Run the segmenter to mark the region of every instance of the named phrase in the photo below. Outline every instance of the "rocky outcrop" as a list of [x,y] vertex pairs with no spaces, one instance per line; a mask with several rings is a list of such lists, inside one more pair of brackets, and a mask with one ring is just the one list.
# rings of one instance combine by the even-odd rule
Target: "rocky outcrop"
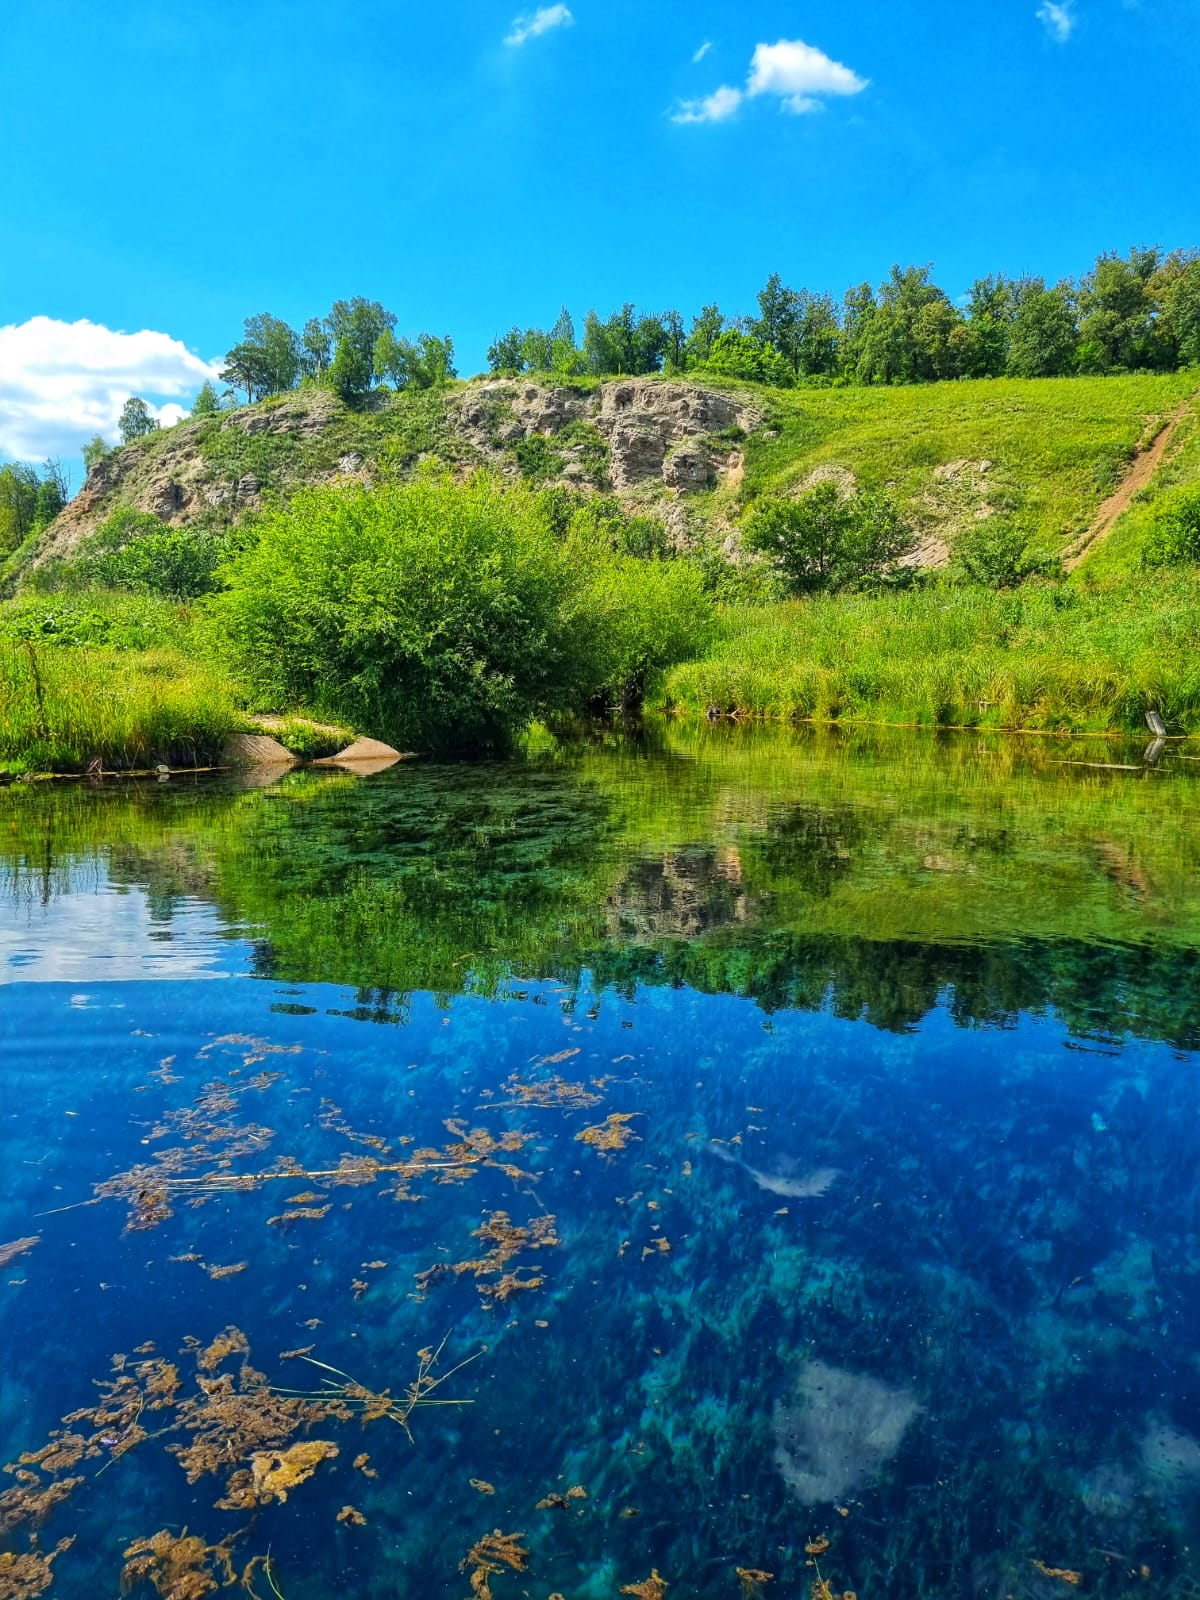
[[[408,397],[378,393],[353,413],[328,391],[303,391],[212,417],[188,420],[114,452],[92,467],[84,486],[49,528],[35,559],[66,558],[117,509],[130,506],[173,526],[230,521],[304,485],[343,481],[370,482],[380,452],[394,456],[397,443],[410,464],[432,456],[461,472],[483,464],[514,477],[533,466],[539,479],[587,490],[604,488],[654,510],[674,530],[688,522],[679,501],[741,476],[743,437],[762,425],[762,416],[746,397],[686,382],[650,379],[616,380],[593,386],[485,379],[448,393],[431,422],[424,395],[417,409]],[[427,443],[411,446],[416,416]]]
[[450,401],[450,419],[457,432],[484,458],[516,471],[512,447],[540,435],[563,453],[562,477],[568,481],[584,476],[578,458],[587,447],[578,437],[580,423],[607,447],[609,485],[619,493],[657,484],[680,496],[712,487],[741,465],[740,439],[761,425],[761,414],[743,398],[690,383],[643,379],[609,381],[592,390],[566,385],[551,387],[495,380],[478,384]]
[[722,448],[718,435],[736,433],[738,439],[758,425],[762,418],[737,398],[694,385],[631,381],[606,384],[601,391],[599,426],[611,442],[613,487],[625,488],[655,475],[680,493],[710,486],[733,452]]

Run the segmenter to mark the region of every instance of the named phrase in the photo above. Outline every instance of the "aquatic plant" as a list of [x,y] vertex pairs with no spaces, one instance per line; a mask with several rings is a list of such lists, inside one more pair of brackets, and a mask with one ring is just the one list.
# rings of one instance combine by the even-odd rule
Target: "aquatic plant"
[[469,1572],[469,1583],[476,1600],[493,1600],[490,1577],[503,1573],[506,1569],[521,1572],[527,1570],[530,1552],[519,1543],[525,1536],[523,1532],[505,1534],[498,1528],[477,1541],[459,1564],[459,1571]]
[[[339,1370],[304,1354],[299,1357],[333,1375],[323,1380],[318,1390],[309,1391],[275,1388],[275,1393],[321,1405],[323,1415],[346,1420],[357,1414],[364,1423],[387,1418],[401,1426],[412,1443],[409,1420],[416,1409],[432,1406],[455,1407],[473,1404],[470,1400],[432,1397],[434,1390],[487,1351],[486,1345],[444,1373],[434,1375],[437,1363],[448,1340],[448,1336],[436,1347],[427,1347],[417,1352],[418,1374],[401,1396],[395,1397],[388,1388],[375,1393]],[[365,1469],[366,1456],[355,1461]]]

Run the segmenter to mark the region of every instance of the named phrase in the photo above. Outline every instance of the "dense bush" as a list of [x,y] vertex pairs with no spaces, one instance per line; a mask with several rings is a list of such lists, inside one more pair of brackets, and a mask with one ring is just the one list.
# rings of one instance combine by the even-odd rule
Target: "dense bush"
[[150,515],[125,506],[113,514],[81,545],[74,575],[98,585],[179,600],[201,597],[216,588],[214,570],[227,552],[230,535],[197,528],[173,528]]
[[1031,555],[1029,534],[1018,524],[1004,518],[990,518],[982,522],[972,524],[960,534],[954,545],[955,566],[971,582],[993,589],[1012,589],[1030,577],[1062,577],[1062,566],[1059,558]]
[[838,590],[880,577],[914,545],[913,531],[894,503],[886,495],[868,490],[846,496],[833,480],[825,480],[798,497],[772,497],[750,514],[745,531],[746,546],[769,557],[794,595]]
[[261,699],[281,705],[298,702],[417,747],[487,744],[537,714],[636,695],[649,673],[683,655],[702,634],[708,608],[698,574],[685,564],[639,562],[612,552],[585,527],[564,526],[561,504],[522,485],[506,487],[481,474],[464,484],[431,476],[374,490],[314,489],[263,519],[256,544],[221,569],[226,589],[210,603],[233,645],[240,667]]
[[1143,547],[1143,564],[1152,567],[1200,562],[1200,487],[1193,486],[1168,492],[1157,501],[1150,516],[1148,530]]

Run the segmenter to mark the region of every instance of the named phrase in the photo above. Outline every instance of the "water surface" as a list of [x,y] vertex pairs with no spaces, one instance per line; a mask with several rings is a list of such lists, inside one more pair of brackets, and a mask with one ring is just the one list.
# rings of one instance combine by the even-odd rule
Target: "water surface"
[[508,763],[406,765],[366,779],[301,772],[263,789],[210,782],[6,794],[0,802],[0,1030],[4,1173],[0,1289],[0,1593],[93,1597],[127,1590],[187,1599],[243,1582],[257,1596],[644,1596],[839,1595],[910,1597],[1195,1594],[1200,1583],[1200,1322],[1197,1050],[1200,1046],[1200,849],[1194,771],[1180,750],[1133,774],[1057,764],[1113,750],[885,735],[846,740],[724,732],[538,743]]

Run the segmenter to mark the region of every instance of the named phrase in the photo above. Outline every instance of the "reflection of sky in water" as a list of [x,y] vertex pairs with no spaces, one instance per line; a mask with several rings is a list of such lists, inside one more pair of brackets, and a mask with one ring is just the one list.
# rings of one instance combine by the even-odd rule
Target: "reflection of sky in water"
[[[729,1600],[758,1592],[736,1570],[773,1572],[762,1600],[814,1600],[813,1544],[833,1588],[880,1600],[1050,1600],[1073,1589],[1101,1600],[1200,1593],[1200,1204],[1191,948],[1056,937],[1008,944],[968,934],[995,921],[994,893],[964,906],[939,888],[939,944],[886,937],[912,917],[913,887],[951,847],[902,839],[895,879],[880,874],[870,819],[806,804],[731,842],[698,812],[669,852],[579,837],[569,787],[510,781],[490,833],[479,828],[467,770],[326,793],[325,809],[264,801],[207,855],[199,828],[111,869],[152,886],[117,890],[96,853],[74,855],[69,885],[43,905],[41,877],[0,898],[1,1241],[34,1241],[0,1270],[0,1463],[41,1445],[66,1412],[92,1404],[112,1356],[152,1341],[195,1394],[198,1363],[184,1342],[242,1328],[256,1368],[287,1387],[323,1382],[298,1351],[396,1395],[413,1379],[416,1352],[447,1337],[449,1362],[481,1354],[445,1391],[462,1405],[420,1415],[411,1441],[393,1423],[321,1418],[305,1432],[340,1451],[288,1499],[245,1516],[219,1504],[239,1459],[221,1442],[215,1467],[190,1484],[170,1452],[184,1431],[164,1413],[119,1457],[126,1423],[109,1423],[78,1487],[37,1533],[45,1550],[71,1533],[47,1600],[116,1594],[127,1548],[165,1527],[215,1541],[238,1531],[236,1569],[268,1550],[285,1600],[464,1600],[463,1556],[489,1529],[522,1530],[530,1570],[492,1573],[494,1599],[614,1600],[660,1571],[673,1600]],[[498,1213],[523,1230],[552,1222],[556,1242],[505,1262],[525,1282],[499,1301],[474,1269]],[[1021,838],[993,854],[1020,882],[1006,903],[1027,908],[1043,873]],[[520,1137],[496,1159],[450,1175],[465,1129]],[[170,1149],[180,1157],[167,1215],[130,1231]],[[579,1136],[624,1117],[630,1143],[606,1151]],[[563,926],[580,926],[590,958],[552,955]],[[513,947],[558,967],[560,976],[507,970]],[[395,1175],[417,1150],[438,1159],[398,1194]],[[477,993],[458,993],[480,952],[497,957]],[[833,922],[837,900],[866,885],[871,898]],[[559,1080],[586,1093],[576,1107],[548,1090]],[[341,1164],[381,1162],[372,1182]],[[95,1184],[132,1180],[96,1203]],[[345,864],[362,856],[366,891]]]
[[19,982],[98,983],[116,981],[221,977],[243,969],[241,948],[232,946],[213,907],[192,899],[176,902],[168,919],[154,913],[147,893],[139,888],[115,888],[103,880],[90,893],[55,896],[45,903],[28,897],[6,901],[0,921],[0,984]]

